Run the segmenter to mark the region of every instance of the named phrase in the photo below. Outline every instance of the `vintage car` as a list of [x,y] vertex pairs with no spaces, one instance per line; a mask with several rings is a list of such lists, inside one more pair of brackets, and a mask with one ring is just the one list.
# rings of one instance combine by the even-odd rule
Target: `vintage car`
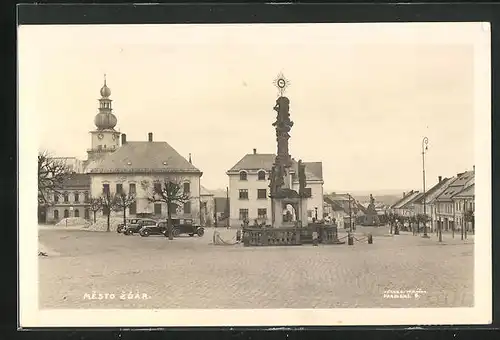
[[158,221],[154,224],[145,225],[138,231],[139,235],[143,237],[147,237],[151,235],[163,235],[168,236],[167,231],[167,222],[162,220],[163,221]]
[[[177,237],[183,234],[187,234],[192,237],[196,234],[200,237],[204,235],[204,228],[199,226],[194,225],[190,219],[172,219],[172,233],[173,237]],[[155,225],[144,226],[139,232],[140,236],[146,237],[150,235],[163,235],[168,238],[168,228],[166,220],[161,220]]]
[[127,225],[123,231],[123,234],[129,236],[127,235],[131,235],[135,233],[139,233],[141,229],[145,226],[152,226],[156,225],[157,221],[152,219],[142,218],[144,219],[138,219],[137,223]]
[[125,230],[126,226],[134,224],[137,224],[140,219],[138,218],[127,218],[125,222],[126,223],[122,223],[118,224],[117,229],[116,228],[117,233],[121,233]]
[[194,225],[192,220],[190,219],[181,219],[177,221],[175,222],[177,223],[173,223],[173,228],[172,232],[174,237],[178,237],[182,234],[187,234],[191,237],[195,235],[195,234],[201,237],[204,235],[204,228],[200,226]]

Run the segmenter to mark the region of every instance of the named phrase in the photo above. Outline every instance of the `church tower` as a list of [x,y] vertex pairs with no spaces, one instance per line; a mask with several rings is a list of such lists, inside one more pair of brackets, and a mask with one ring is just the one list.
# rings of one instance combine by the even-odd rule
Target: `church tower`
[[117,123],[117,118],[112,112],[112,100],[110,99],[111,91],[106,82],[106,75],[104,75],[104,84],[100,91],[101,97],[99,100],[99,113],[95,116],[94,123],[96,127],[96,130],[90,131],[91,137],[91,148],[87,152],[89,161],[97,159],[116,150],[120,145],[120,133],[114,129]]

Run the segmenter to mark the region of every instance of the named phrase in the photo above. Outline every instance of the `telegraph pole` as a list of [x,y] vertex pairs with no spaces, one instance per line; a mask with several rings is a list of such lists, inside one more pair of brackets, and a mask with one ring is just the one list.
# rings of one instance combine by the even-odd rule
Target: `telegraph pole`
[[352,233],[352,215],[351,200],[351,196],[352,195],[348,194],[349,198],[349,232]]

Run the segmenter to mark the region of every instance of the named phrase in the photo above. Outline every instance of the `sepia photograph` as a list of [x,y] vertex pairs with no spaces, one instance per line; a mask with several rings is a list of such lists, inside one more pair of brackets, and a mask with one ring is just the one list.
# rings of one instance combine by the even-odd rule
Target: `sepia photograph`
[[292,24],[22,25],[18,28],[19,203],[19,274],[21,326],[219,326],[473,324],[491,322],[491,149],[490,26],[486,23],[355,23],[351,24]]

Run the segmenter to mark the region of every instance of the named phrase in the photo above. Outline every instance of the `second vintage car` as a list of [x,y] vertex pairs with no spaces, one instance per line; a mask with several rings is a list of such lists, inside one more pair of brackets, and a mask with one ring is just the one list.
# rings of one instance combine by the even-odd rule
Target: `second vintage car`
[[145,226],[152,226],[156,225],[157,221],[152,219],[138,219],[137,223],[133,224],[130,224],[126,226],[123,232],[124,235],[131,235],[135,233],[139,233],[141,229]]

